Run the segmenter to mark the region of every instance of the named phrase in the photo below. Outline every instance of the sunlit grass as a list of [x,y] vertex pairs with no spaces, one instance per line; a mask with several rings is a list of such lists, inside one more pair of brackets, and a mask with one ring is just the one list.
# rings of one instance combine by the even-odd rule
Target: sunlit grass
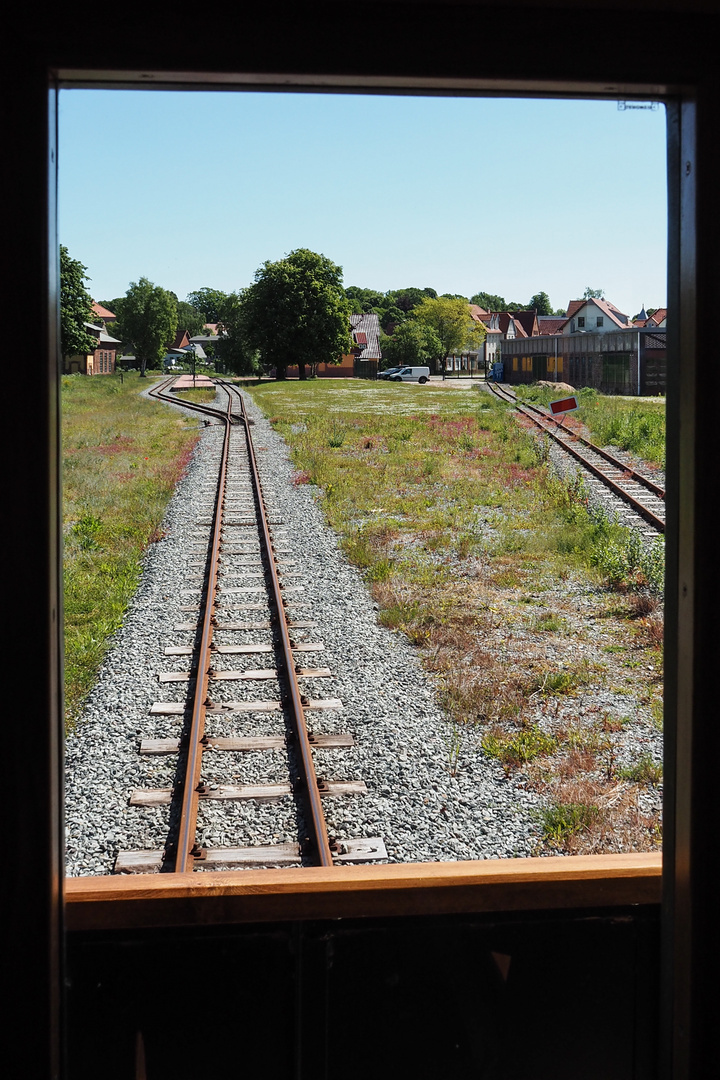
[[62,411],[65,663],[66,722],[73,723],[82,701],[92,685],[111,637],[121,624],[128,603],[139,583],[143,551],[158,537],[166,505],[198,439],[198,423],[139,395],[149,383],[131,372],[121,376],[69,376],[62,379]]
[[[604,662],[579,659],[573,645],[586,637],[572,605],[529,615],[526,606],[564,580],[583,580],[597,596],[596,617],[603,620],[602,632],[634,665],[656,663],[660,681],[662,542],[654,550],[638,544],[634,534],[591,506],[582,481],[561,481],[550,468],[546,449],[516,422],[514,411],[484,390],[320,380],[253,386],[252,395],[291,448],[296,484],[308,484],[349,560],[362,571],[377,605],[380,624],[403,633],[418,647],[448,716],[448,770],[456,776],[467,732],[480,727],[478,746],[507,772],[534,769],[533,785],[560,808],[558,820],[542,824],[547,844],[569,850],[617,850],[616,824],[627,848],[644,849],[657,843],[657,821],[633,818],[627,799],[606,811],[604,797],[617,783],[613,762],[604,763],[615,718],[599,711],[581,750],[556,717],[606,684]],[[593,783],[559,782],[558,768],[593,771]],[[634,671],[618,691],[633,693]],[[656,708],[654,692],[647,691],[647,713]],[[619,598],[610,616],[604,596]],[[516,650],[507,647],[517,633],[521,640]],[[602,814],[577,807],[602,805]],[[533,718],[542,713],[548,729]]]
[[199,403],[209,403],[214,401],[216,394],[215,388],[211,389],[204,387],[188,387],[187,389],[178,391],[173,391],[173,396],[187,401]]
[[251,392],[292,448],[297,480],[317,487],[327,521],[339,533],[349,558],[365,571],[369,581],[386,580],[394,574],[404,580],[429,581],[440,576],[449,559],[462,563],[474,557],[484,559],[487,573],[499,584],[511,586],[540,578],[547,573],[594,567],[613,587],[662,589],[662,543],[649,553],[634,534],[590,507],[584,487],[561,482],[547,467],[543,449],[528,433],[520,429],[507,406],[483,392],[341,380],[326,382],[263,384]]

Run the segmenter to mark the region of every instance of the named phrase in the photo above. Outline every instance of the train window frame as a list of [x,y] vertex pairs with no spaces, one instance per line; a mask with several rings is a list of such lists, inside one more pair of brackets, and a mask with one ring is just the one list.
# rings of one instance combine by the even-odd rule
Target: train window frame
[[[180,882],[172,875],[153,875],[150,891],[147,875],[63,878],[68,930],[131,929],[204,923],[232,923],[397,915],[591,908],[660,903],[662,857],[655,853],[438,863],[412,863],[271,871],[251,870],[188,874]],[[680,177],[678,141],[671,138],[671,129],[679,124],[680,106],[677,96],[645,85],[624,86],[609,93],[607,85],[590,84],[569,89],[537,83],[459,79],[425,80],[386,78],[380,82],[360,79],[262,76],[234,74],[208,83],[202,75],[124,72],[89,72],[74,70],[56,72],[54,104],[56,126],[57,93],[64,88],[146,89],[149,84],[164,89],[221,89],[240,92],[313,89],[326,92],[444,94],[464,96],[564,97],[578,99],[646,99],[651,94],[668,108],[668,173]],[[668,307],[680,292],[680,251],[669,243],[668,256],[670,273]],[[668,208],[672,231],[681,214],[679,184],[670,177],[670,198],[675,200]],[[49,296],[57,296],[53,257],[48,250]],[[669,572],[668,600],[672,597],[673,570]],[[685,129],[692,129],[692,117],[685,115]],[[677,333],[670,347],[679,350]],[[671,554],[671,565],[677,568],[677,557]],[[695,268],[684,266],[685,278]]]

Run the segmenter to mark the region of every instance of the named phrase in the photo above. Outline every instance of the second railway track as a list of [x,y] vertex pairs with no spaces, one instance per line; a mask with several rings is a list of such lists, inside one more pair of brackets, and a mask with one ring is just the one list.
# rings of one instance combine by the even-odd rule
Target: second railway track
[[506,387],[488,383],[488,387],[495,396],[511,404],[537,428],[550,438],[583,469],[593,478],[598,481],[617,499],[636,514],[657,533],[665,533],[665,489],[651,478],[621,461],[616,456],[573,431],[564,427],[545,410],[526,402],[521,402]]

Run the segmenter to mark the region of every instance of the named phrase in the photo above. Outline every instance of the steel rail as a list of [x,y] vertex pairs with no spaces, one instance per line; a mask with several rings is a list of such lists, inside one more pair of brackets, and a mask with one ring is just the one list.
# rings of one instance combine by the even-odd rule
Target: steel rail
[[[214,610],[219,571],[220,545],[232,422],[232,400],[228,394],[228,406],[225,416],[225,429],[212,526],[205,598],[190,727],[187,743],[187,757],[182,784],[182,796],[179,827],[175,844],[174,873],[185,873],[201,854],[196,838],[198,804],[201,791],[201,775],[210,666],[211,650],[214,625]],[[165,864],[171,861],[172,850],[167,850]],[[166,864],[165,873],[170,869]]]
[[[504,397],[496,388],[491,386],[492,391],[501,399],[514,405],[518,412],[524,415],[541,430],[546,433],[599,480],[659,532],[665,533],[665,521],[648,508],[599,468],[566,439],[561,437],[553,430],[551,425],[557,422],[541,413],[536,417],[523,403],[519,403],[509,395]],[[655,485],[640,474],[631,469],[608,453],[582,437],[572,435],[589,449],[629,476],[635,482],[656,494]],[[664,498],[664,491],[660,490],[663,494],[659,497]]]
[[[197,841],[197,812],[202,791],[201,776],[206,710],[210,703],[208,689],[223,506],[229,456],[230,432],[236,418],[233,414],[233,393],[237,395],[240,405],[240,419],[245,429],[250,474],[270,587],[271,601],[281,654],[278,658],[278,669],[287,686],[284,703],[288,711],[298,757],[299,783],[306,803],[308,836],[302,838],[305,848],[311,848],[315,863],[323,867],[333,867],[332,845],[328,835],[322,803],[321,786],[316,775],[303,703],[305,699],[300,691],[280,580],[259,475],[244,399],[234,385],[218,380],[228,395],[227,411],[223,412],[205,404],[182,401],[182,405],[203,413],[218,416],[226,423],[210,545],[207,585],[197,665],[197,671],[184,774],[175,787],[183,786],[177,840],[171,841],[165,851],[163,872],[183,873],[193,869],[193,865],[204,854]],[[178,399],[167,393],[167,389],[176,379],[172,377],[149,392],[159,400],[178,403]]]
[[295,664],[283,597],[265,507],[249,422],[243,397],[236,387],[223,383],[230,397],[230,390],[236,393],[240,400],[241,414],[245,429],[249,461],[260,525],[266,552],[273,601],[276,613],[282,656],[280,663],[287,687],[289,696],[287,703],[294,733],[301,774],[300,778],[309,811],[309,841],[320,866],[333,866],[333,860],[322,803],[319,783],[316,775],[301,693],[295,670]]
[[[620,460],[613,454],[577,433],[569,434],[601,457],[610,464],[622,471],[627,478],[632,479],[664,501],[666,490],[651,479]],[[530,411],[548,423],[555,424],[558,430],[563,430],[560,426],[562,422],[548,414],[544,410],[530,402],[517,402],[517,398],[508,395],[504,400],[513,403],[522,412]],[[498,392],[497,388],[493,387],[494,392]],[[551,429],[547,430],[551,433]]]
[[209,404],[203,404],[179,398],[167,392],[169,387],[173,385],[178,376],[171,376],[162,383],[149,389],[147,395],[161,401],[182,405],[182,407],[208,415],[210,415],[224,422],[226,418],[226,414],[221,410]]

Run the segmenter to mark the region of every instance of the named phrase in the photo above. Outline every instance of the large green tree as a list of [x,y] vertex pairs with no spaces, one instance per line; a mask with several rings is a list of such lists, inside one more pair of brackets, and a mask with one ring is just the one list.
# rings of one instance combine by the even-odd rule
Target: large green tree
[[186,302],[205,315],[204,322],[217,323],[222,321],[222,309],[228,298],[228,294],[220,290],[204,287],[187,295]]
[[392,305],[407,313],[412,310],[425,300],[429,298],[433,299],[437,298],[437,294],[435,290],[427,287],[423,289],[415,287],[404,288],[406,289],[392,290],[386,293],[386,299],[385,306],[388,307]]
[[346,296],[352,307],[354,314],[360,314],[374,311],[379,308],[382,308],[384,303],[384,294],[372,289],[368,289],[356,286],[350,286],[345,289]]
[[382,293],[377,290],[363,288],[356,286],[349,286],[345,291],[354,313],[372,312],[378,315],[381,327],[386,334],[393,335],[400,324],[404,322],[415,307],[427,298],[437,298],[437,292],[430,287],[421,288],[415,287],[393,290]]
[[204,325],[207,320],[203,312],[186,301],[180,301],[173,292],[176,302],[178,320],[177,325],[178,329],[187,331],[190,337],[203,335],[205,332]]
[[531,297],[527,310],[536,310],[538,315],[552,316],[555,312],[552,308],[548,294],[545,292],[539,292]]
[[507,310],[504,297],[486,292],[478,292],[470,298],[471,303],[475,304],[490,312],[501,312]]
[[140,374],[144,377],[147,366],[159,364],[176,334],[178,317],[176,300],[173,294],[143,277],[136,283],[131,283],[118,313],[122,339],[132,347],[136,358],[140,363]]
[[305,379],[307,365],[313,368],[320,363],[340,363],[342,355],[350,352],[352,347],[349,318],[352,311],[342,286],[342,269],[323,255],[304,249],[296,249],[283,259],[276,262],[267,261],[256,271],[254,283],[245,290],[242,297],[242,322],[247,347],[258,350],[264,368],[275,367],[277,379],[285,379],[288,365],[298,364],[300,378]]
[[462,300],[441,297],[436,299],[427,298],[412,311],[412,318],[433,330],[439,339],[441,347],[440,355],[444,360],[451,354],[458,354],[478,347],[483,342],[486,333],[484,325],[476,322],[471,318],[468,303]]
[[411,318],[400,324],[393,336],[381,335],[380,346],[383,358],[383,367],[406,365],[425,365],[442,355],[442,344],[436,332],[431,326]]
[[405,321],[406,317],[406,313],[394,305],[381,308],[378,312],[381,329],[387,334],[394,334],[397,327]]
[[97,340],[87,330],[85,324],[94,322],[92,297],[85,286],[85,281],[91,280],[86,275],[86,267],[78,261],[71,258],[66,247],[60,245],[60,312],[61,352],[63,357],[89,354],[97,347]]

